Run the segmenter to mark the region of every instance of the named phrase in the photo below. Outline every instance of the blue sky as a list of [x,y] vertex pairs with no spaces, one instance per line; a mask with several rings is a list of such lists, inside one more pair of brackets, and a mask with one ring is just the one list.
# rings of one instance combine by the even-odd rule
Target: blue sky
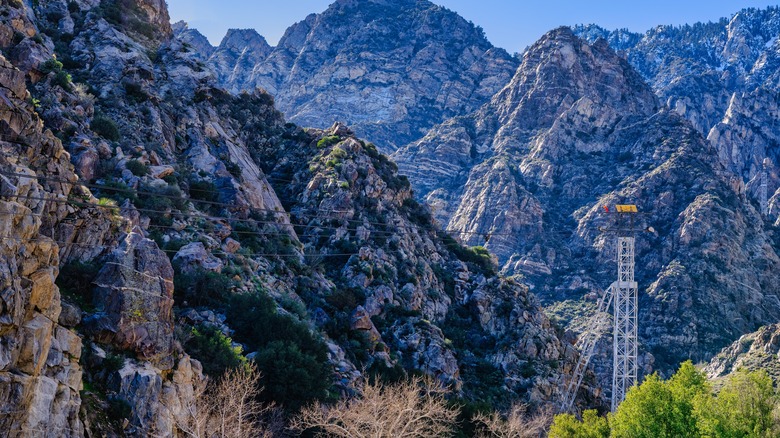
[[[746,7],[763,7],[780,4],[780,1],[742,0],[512,0],[432,0],[454,11],[484,28],[487,36],[493,44],[512,52],[521,51],[549,30],[561,25],[571,25],[583,23],[595,23],[607,28],[628,28],[634,31],[644,31],[658,24],[681,24],[716,20]],[[184,20],[208,37],[212,44],[218,44],[228,28],[254,28],[274,46],[287,27],[312,13],[324,11],[333,0],[167,0],[172,21]]]

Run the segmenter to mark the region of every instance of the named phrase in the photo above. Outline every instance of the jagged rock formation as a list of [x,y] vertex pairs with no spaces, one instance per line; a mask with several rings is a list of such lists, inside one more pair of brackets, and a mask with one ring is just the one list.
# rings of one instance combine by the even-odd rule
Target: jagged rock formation
[[778,334],[780,327],[776,324],[766,326],[761,327],[758,331],[744,335],[729,346],[725,348],[716,356],[710,362],[704,369],[710,379],[723,380],[736,371],[740,369],[751,371],[760,369],[766,371],[776,383],[780,380],[780,340]]
[[67,154],[60,143],[35,115],[25,83],[24,73],[16,69],[4,58],[0,57],[0,92],[2,99],[0,106],[0,170],[19,175],[0,177],[0,208],[3,213],[0,252],[3,262],[0,271],[0,378],[0,392],[3,402],[0,408],[0,428],[9,436],[81,436],[84,430],[78,418],[82,370],[79,362],[82,348],[81,339],[71,328],[59,324],[61,309],[59,290],[54,282],[58,272],[59,246],[52,238],[51,229],[69,214],[68,207],[61,202],[46,202],[47,199],[63,201],[68,199],[72,187],[68,184],[40,184],[35,178],[38,171],[70,181],[76,179]]
[[547,303],[598,291],[613,281],[614,243],[597,229],[612,221],[601,213],[601,206],[634,201],[644,213],[638,223],[654,226],[658,234],[643,234],[637,239],[637,273],[642,293],[641,334],[646,350],[652,352],[660,370],[673,369],[681,359],[705,360],[741,335],[780,317],[775,271],[779,261],[772,238],[757,213],[717,159],[717,152],[688,122],[673,111],[663,108],[641,76],[603,41],[588,46],[568,29],[562,28],[549,33],[527,51],[513,81],[478,112],[440,124],[423,139],[394,153],[402,172],[410,176],[420,196],[432,205],[438,218],[450,230],[461,233],[470,245],[484,245],[498,256],[506,272],[522,272]]
[[[448,383],[458,397],[477,401],[487,393],[497,405],[519,400],[540,404],[553,400],[561,376],[576,358],[575,350],[561,339],[530,290],[517,279],[498,277],[489,257],[462,247],[437,229],[425,207],[413,200],[409,183],[386,157],[338,123],[328,130],[305,130],[285,121],[268,94],[258,91],[234,97],[220,87],[198,53],[199,37],[180,26],[170,27],[163,2],[143,0],[66,1],[42,0],[34,5],[2,4],[0,39],[18,70],[5,61],[0,72],[3,146],[1,204],[15,220],[0,222],[10,237],[0,254],[8,268],[0,311],[0,393],[7,395],[0,404],[4,429],[21,436],[38,429],[57,436],[105,435],[174,436],[193,416],[194,398],[205,382],[199,362],[185,354],[187,322],[176,330],[174,316],[225,309],[233,296],[271,296],[276,319],[304,331],[326,346],[334,391],[347,391],[362,369],[401,373],[421,371]],[[480,68],[495,56],[499,70],[513,64],[510,57],[491,49],[476,30],[451,14],[422,1],[416,18],[430,24],[443,17],[454,20],[456,32],[478,37],[476,46],[459,47],[456,61],[443,55],[443,70],[426,70],[435,77],[455,65],[473,66],[461,84],[435,80],[441,99],[431,108],[473,108],[497,86]],[[225,49],[211,54],[241,63],[248,55]],[[409,1],[389,8],[397,13],[417,11]],[[230,336],[235,319],[223,319],[217,327]],[[200,287],[216,280],[221,287],[198,296]],[[234,32],[234,48],[254,35]],[[62,271],[63,298],[54,283],[59,267]],[[365,14],[383,12],[390,6],[376,3]],[[337,2],[334,12],[356,7],[352,2]],[[236,341],[261,350],[267,347],[238,337]],[[187,275],[208,281],[186,283]]]
[[[776,6],[765,9],[749,8],[713,23],[700,23],[678,27],[660,26],[642,34],[631,33],[624,30],[609,31],[594,25],[578,27],[575,31],[590,41],[600,38],[606,38],[612,47],[625,53],[628,60],[648,81],[662,100],[671,108],[686,118],[713,143],[724,166],[731,170],[747,184],[749,192],[757,197],[758,177],[764,158],[769,158],[776,168],[779,163],[777,153],[778,136],[772,127],[778,124],[777,104],[779,59],[780,11]],[[780,181],[774,172],[770,176],[770,196],[780,185]]]
[[176,36],[176,38],[186,45],[192,46],[192,55],[199,61],[205,61],[209,59],[215,50],[207,38],[195,29],[189,29],[187,22],[180,21],[172,25],[172,30]]
[[208,61],[225,87],[234,92],[261,87],[274,96],[279,107],[291,121],[304,126],[324,128],[336,121],[346,122],[359,136],[375,143],[384,151],[390,151],[419,138],[433,125],[449,117],[472,111],[484,103],[508,81],[518,62],[503,50],[493,47],[486,39],[482,31],[453,12],[427,1],[370,1],[338,0],[321,14],[313,14],[288,29],[276,47],[271,50],[264,39],[252,31],[230,31]]
[[[0,71],[3,148],[0,198],[15,221],[1,221],[13,240],[0,253],[8,268],[0,310],[0,386],[3,426],[20,436],[31,428],[101,435],[172,436],[188,421],[204,380],[200,363],[186,354],[191,328],[209,326],[242,345],[258,363],[278,353],[306,356],[306,346],[273,333],[249,334],[230,304],[238,297],[257,297],[260,304],[240,309],[251,317],[268,301],[264,316],[323,349],[306,357],[327,368],[332,391],[346,393],[364,369],[389,377],[422,371],[448,384],[457,396],[472,401],[550,403],[564,375],[577,355],[545,315],[532,290],[547,302],[594,296],[613,279],[611,239],[597,230],[610,222],[600,207],[631,200],[653,216],[640,216],[636,225],[652,225],[658,232],[640,236],[637,246],[644,349],[661,370],[671,370],[682,359],[706,360],[731,341],[780,317],[777,244],[731,171],[753,173],[762,151],[745,152],[749,132],[771,150],[774,133],[749,126],[762,116],[748,100],[773,108],[769,88],[730,100],[728,117],[684,115],[696,123],[720,123],[708,141],[685,117],[663,105],[639,73],[603,41],[589,45],[565,28],[550,32],[524,55],[522,64],[488,44],[479,30],[450,12],[425,1],[337,1],[331,8],[292,27],[273,50],[256,33],[233,30],[218,49],[181,24],[170,27],[163,2],[146,0],[44,1],[2,5],[0,40],[9,60]],[[489,254],[463,247],[444,233],[391,161],[340,123],[325,129],[302,129],[286,120],[258,85],[268,89],[294,121],[324,127],[333,113],[390,151],[406,143],[395,155],[417,191],[433,207],[435,218],[470,244],[484,244],[497,255],[505,274],[522,273],[524,277],[498,275]],[[60,298],[53,281],[60,266],[70,282]],[[113,406],[119,413],[112,423],[93,414]],[[588,403],[598,403],[599,388],[587,388]],[[420,140],[423,131],[450,116],[466,114],[438,125]],[[250,90],[237,97],[219,86]],[[91,182],[96,196],[76,182]],[[339,21],[349,13],[351,27]]]
[[255,87],[243,82],[248,80],[249,74],[260,63],[267,59],[271,54],[273,50],[262,36],[252,29],[241,30],[237,29],[229,29],[219,46],[214,49],[207,62],[216,72],[219,83],[231,86],[233,90],[251,90]]

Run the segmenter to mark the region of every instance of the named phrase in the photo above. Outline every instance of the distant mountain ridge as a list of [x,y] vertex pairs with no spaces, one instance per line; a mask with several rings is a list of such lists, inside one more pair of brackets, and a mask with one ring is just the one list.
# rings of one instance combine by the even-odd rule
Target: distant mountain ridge
[[291,26],[273,49],[254,31],[230,31],[220,45],[207,57],[209,66],[215,71],[221,85],[233,92],[263,88],[273,95],[279,107],[291,121],[306,126],[325,128],[335,121],[345,122],[359,135],[390,151],[422,137],[429,128],[449,117],[476,110],[509,81],[519,62],[505,51],[491,45],[480,28],[447,9],[427,1],[368,1],[338,0],[322,13],[309,15],[306,19]]
[[[717,148],[721,163],[742,178],[755,198],[758,187],[758,175],[762,168],[764,158],[769,158],[774,167],[770,169],[770,196],[780,185],[776,170],[780,161],[780,136],[774,127],[780,124],[777,108],[778,93],[780,86],[780,7],[770,7],[765,9],[748,8],[715,22],[678,26],[660,26],[641,34],[623,30],[609,31],[595,25],[579,26],[574,29],[576,34],[592,42],[599,38],[605,38],[613,48],[624,53],[628,61],[646,78],[662,101],[689,120]],[[773,216],[777,216],[778,208],[773,199]]]

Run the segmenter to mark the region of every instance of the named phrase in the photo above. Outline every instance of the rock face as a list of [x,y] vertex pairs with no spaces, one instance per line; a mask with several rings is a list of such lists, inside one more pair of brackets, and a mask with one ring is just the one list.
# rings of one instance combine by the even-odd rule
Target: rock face
[[[2,262],[0,305],[0,426],[5,436],[82,437],[85,433],[81,398],[86,374],[96,370],[82,367],[83,336],[90,334],[82,322],[82,310],[71,301],[64,301],[55,282],[60,266],[73,261],[93,263],[111,247],[118,228],[125,220],[116,213],[96,207],[99,200],[79,184],[77,175],[92,179],[99,160],[112,153],[104,141],[89,135],[74,135],[78,131],[87,134],[95,99],[67,81],[54,86],[54,73],[40,75],[41,63],[52,57],[52,42],[46,34],[56,25],[66,33],[83,24],[85,11],[95,7],[97,2],[51,2],[37,2],[34,10],[22,3],[3,4],[0,34],[11,33],[17,40],[0,41],[21,71],[0,56],[0,146],[4,150],[0,159],[0,207],[5,213],[0,225],[4,241],[0,250]],[[165,381],[156,393],[148,391],[141,396],[119,395],[156,411],[155,418],[169,418],[170,427],[154,429],[161,436],[174,436],[173,418],[185,414],[202,382],[199,366],[191,367],[185,354],[174,369],[173,321],[171,316],[172,270],[168,257],[153,242],[131,233],[122,247],[110,255],[100,278],[102,288],[97,294],[105,329],[112,334],[105,339],[115,349],[137,350],[139,358],[151,360],[161,382],[164,370],[175,377],[172,383]],[[109,13],[111,8],[128,7],[132,14],[108,17],[119,20],[114,24],[142,34],[148,28],[138,27],[138,19],[156,24],[156,30],[138,37],[146,41],[170,33],[165,2],[105,2],[100,13]],[[51,98],[43,110],[26,88],[26,75]],[[154,284],[143,275],[158,274],[157,306],[148,305]],[[72,132],[63,138],[71,138],[70,155],[50,129]],[[153,397],[162,397],[170,404],[164,411],[162,403],[149,405]],[[132,421],[136,436],[146,436],[145,429]],[[105,27],[107,23],[93,13],[92,18]],[[36,21],[36,14],[47,16],[49,20]],[[68,54],[60,59],[71,62]]]
[[[749,8],[716,22],[700,23],[682,27],[660,26],[642,34],[629,33],[623,30],[610,32],[593,25],[578,27],[575,31],[590,41],[600,38],[606,38],[612,47],[623,52],[629,61],[650,83],[658,96],[671,108],[689,120],[716,147],[722,164],[737,175],[748,187],[750,193],[757,198],[757,174],[761,171],[763,159],[769,158],[776,169],[778,164],[776,131],[770,128],[778,123],[777,94],[780,90],[778,79],[780,22],[780,8],[770,7],[765,9]],[[780,186],[776,174],[772,172],[769,183],[770,195]]]
[[[394,153],[402,172],[410,176],[418,194],[432,205],[440,222],[471,245],[484,245],[497,255],[505,273],[522,272],[538,294],[548,303],[602,290],[614,279],[614,240],[597,229],[614,223],[612,216],[601,214],[603,205],[635,202],[643,213],[637,219],[643,228],[651,224],[658,233],[637,235],[637,273],[642,293],[641,334],[646,350],[656,356],[656,365],[662,370],[672,369],[683,359],[707,360],[734,339],[778,318],[780,310],[774,273],[779,261],[771,236],[759,216],[719,161],[715,148],[676,112],[663,108],[641,76],[603,40],[589,46],[564,27],[549,33],[527,51],[513,80],[485,106],[468,117],[456,118],[437,126],[423,139]],[[761,301],[761,310],[744,303]]]
[[760,369],[767,371],[775,382],[780,381],[780,355],[780,325],[774,324],[762,327],[758,331],[744,335],[716,355],[704,369],[709,378],[718,380],[726,378],[732,373],[740,369],[751,371]]
[[347,122],[358,135],[376,143],[384,151],[390,151],[419,138],[432,126],[448,117],[469,112],[483,104],[508,81],[518,62],[503,50],[492,47],[480,29],[452,12],[428,1],[338,0],[323,13],[310,16],[289,28],[276,47],[271,50],[262,38],[251,31],[230,31],[209,60],[210,66],[215,69],[222,85],[234,92],[260,87],[270,92],[289,120],[304,126],[324,128],[336,121]]
[[42,123],[29,103],[24,73],[16,69],[4,58],[0,57],[0,170],[0,207],[2,211],[0,257],[3,261],[0,271],[0,387],[0,429],[8,436],[82,436],[83,428],[78,418],[82,372],[79,362],[82,346],[80,336],[58,323],[61,311],[60,292],[54,281],[58,272],[59,244],[46,234],[68,214],[68,210],[60,201],[68,198],[72,186],[68,184],[40,184],[35,177],[40,174],[56,176],[70,182],[76,179],[68,154],[50,131],[43,131]]
[[172,31],[177,39],[183,43],[192,47],[194,53],[199,61],[205,61],[212,55],[215,49],[210,43],[207,38],[195,29],[190,29],[185,21],[180,21],[172,25]]
[[172,314],[173,298],[173,269],[167,255],[158,249],[156,243],[135,233],[129,233],[119,246],[104,260],[103,267],[95,280],[94,302],[97,311],[84,322],[86,330],[94,340],[136,352],[139,359],[149,361],[165,370],[173,367],[173,321]]
[[196,397],[200,395],[202,381],[201,366],[199,362],[184,356],[168,376],[147,362],[143,363],[127,360],[117,374],[118,397],[126,401],[130,407],[131,417],[126,433],[133,436],[176,436],[177,431],[192,423],[197,412]]
[[217,78],[221,84],[230,85],[232,91],[253,90],[256,85],[249,83],[253,69],[270,55],[273,50],[262,36],[252,29],[229,29],[219,46],[215,48],[207,61],[217,73]]

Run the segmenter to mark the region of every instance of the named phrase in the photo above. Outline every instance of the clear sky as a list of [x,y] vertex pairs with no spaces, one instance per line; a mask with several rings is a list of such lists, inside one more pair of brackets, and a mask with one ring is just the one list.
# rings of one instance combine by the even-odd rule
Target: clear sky
[[[714,21],[746,7],[763,7],[780,4],[780,0],[536,0],[432,0],[454,11],[484,28],[487,36],[493,44],[512,53],[521,51],[549,30],[562,25],[594,23],[609,29],[627,28],[633,31],[643,31],[660,24],[682,24],[703,21]],[[184,20],[207,36],[213,45],[217,45],[229,28],[255,28],[272,45],[276,45],[286,28],[310,14],[325,10],[333,0],[167,0],[172,21]]]

